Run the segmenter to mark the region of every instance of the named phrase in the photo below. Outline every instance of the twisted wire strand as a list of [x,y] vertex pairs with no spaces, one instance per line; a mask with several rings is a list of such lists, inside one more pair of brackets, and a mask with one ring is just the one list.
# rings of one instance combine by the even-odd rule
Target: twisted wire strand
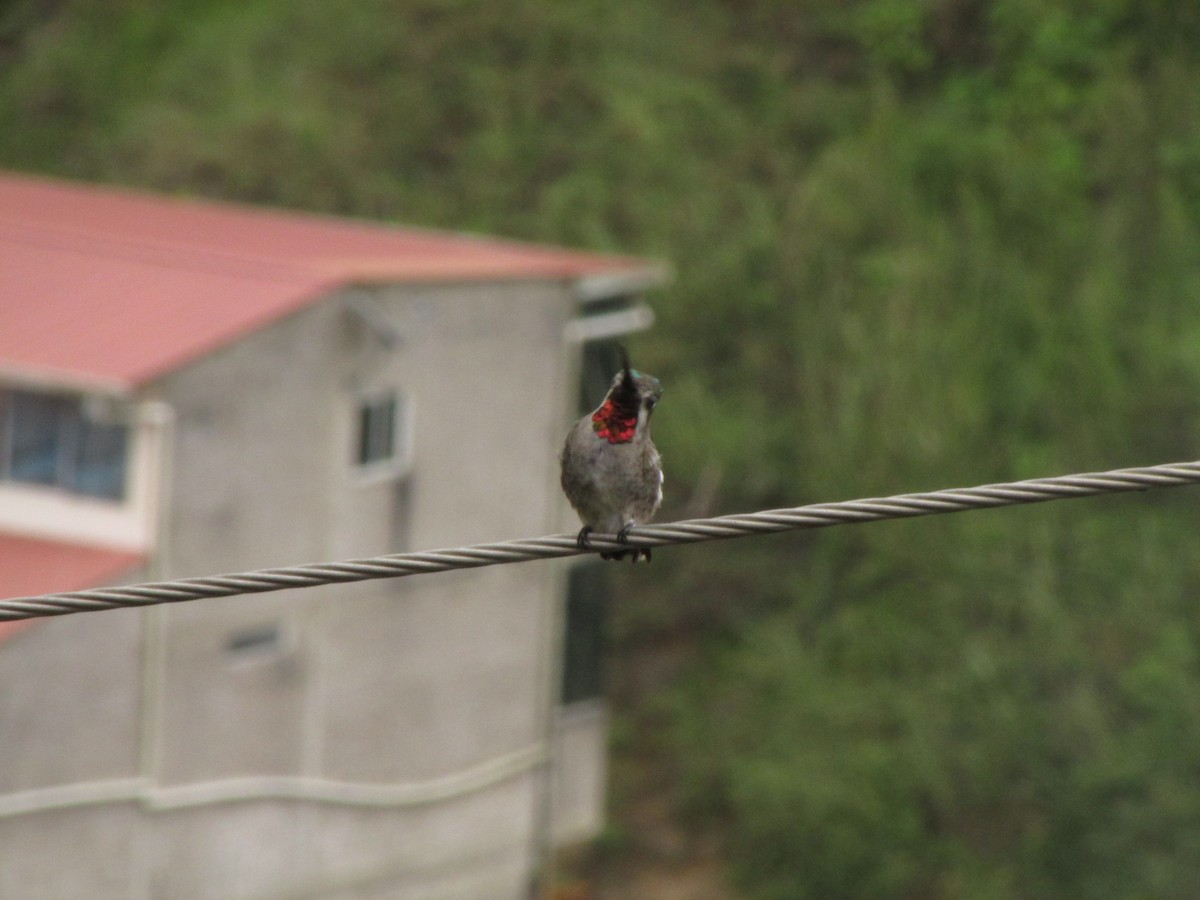
[[289,567],[0,600],[0,621],[158,604],[395,577],[567,556],[626,547],[654,547],[800,529],[941,514],[1122,492],[1139,491],[1200,483],[1200,461],[1072,475],[830,503],[641,526],[631,530],[624,545],[612,535],[591,534],[589,550],[579,549],[573,533],[456,548]]

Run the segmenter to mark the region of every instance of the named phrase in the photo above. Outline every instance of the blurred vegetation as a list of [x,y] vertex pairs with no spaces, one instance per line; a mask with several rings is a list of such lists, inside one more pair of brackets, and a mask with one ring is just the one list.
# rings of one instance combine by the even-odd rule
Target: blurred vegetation
[[[1200,5],[1168,0],[804,0],[649,0],[645,3],[268,0],[11,0],[0,16],[0,163],[16,168],[663,257],[675,264],[677,280],[655,298],[660,325],[634,347],[639,365],[660,375],[668,390],[655,429],[668,466],[669,518],[1196,458],[1200,384]],[[1192,897],[1200,851],[1200,558],[1196,494],[1186,490],[804,533],[676,550],[623,579],[614,628],[621,755],[652,759],[691,827],[719,831],[735,884],[750,897]],[[684,648],[666,676],[635,678],[637,660],[661,647]]]

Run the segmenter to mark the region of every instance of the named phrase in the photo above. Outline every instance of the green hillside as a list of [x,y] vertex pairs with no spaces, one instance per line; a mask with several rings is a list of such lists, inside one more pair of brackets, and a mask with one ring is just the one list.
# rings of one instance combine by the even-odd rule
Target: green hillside
[[[1168,0],[856,0],[647,0],[643,3],[272,0],[11,0],[0,12],[0,166],[661,257],[675,265],[677,279],[653,298],[660,322],[632,351],[667,388],[655,425],[670,489],[663,519],[1200,458],[1200,5]],[[1188,489],[702,545],[657,553],[653,567],[622,572],[613,617],[616,823],[597,866],[618,866],[640,846],[624,812],[650,784],[669,786],[679,819],[692,834],[716,834],[733,886],[750,898],[1194,897],[1200,842],[1200,493]]]

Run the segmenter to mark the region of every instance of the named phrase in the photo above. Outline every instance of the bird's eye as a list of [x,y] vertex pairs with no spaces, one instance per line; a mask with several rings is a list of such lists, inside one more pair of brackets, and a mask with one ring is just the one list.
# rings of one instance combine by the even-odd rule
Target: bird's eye
[[647,398],[645,403],[647,410],[653,410],[656,404],[656,400],[653,398]]

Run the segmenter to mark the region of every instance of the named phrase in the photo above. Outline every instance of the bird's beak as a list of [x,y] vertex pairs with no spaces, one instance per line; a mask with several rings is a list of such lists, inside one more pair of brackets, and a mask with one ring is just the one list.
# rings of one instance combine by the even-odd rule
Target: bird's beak
[[618,345],[625,384],[630,385],[634,385],[634,377],[631,368],[626,348],[622,345]]

